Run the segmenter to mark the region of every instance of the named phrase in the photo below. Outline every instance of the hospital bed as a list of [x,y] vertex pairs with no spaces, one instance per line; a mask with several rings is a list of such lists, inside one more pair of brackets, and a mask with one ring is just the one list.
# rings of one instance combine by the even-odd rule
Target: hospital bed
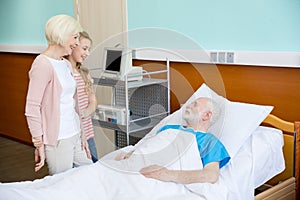
[[[254,199],[296,199],[296,193],[299,189],[299,122],[294,123],[286,122],[270,114],[273,108],[272,106],[229,101],[209,88],[206,84],[202,84],[200,88],[192,95],[180,109],[164,119],[137,144],[133,146],[128,146],[108,154],[95,164],[72,169],[66,172],[52,176],[48,176],[40,180],[0,184],[0,199],[65,199],[163,199]],[[184,185],[164,182],[146,178],[139,174],[139,168],[155,162],[164,165],[169,168],[178,169],[194,169],[200,167],[201,161],[195,159],[199,154],[196,149],[195,142],[192,138],[189,146],[182,151],[180,145],[175,145],[179,153],[176,158],[163,163],[158,162],[167,160],[171,156],[163,154],[159,149],[152,149],[151,142],[157,144],[155,148],[159,148],[164,145],[164,138],[152,137],[160,127],[166,124],[175,124],[182,123],[181,115],[186,105],[199,96],[210,97],[217,101],[223,111],[220,118],[216,124],[210,128],[210,132],[218,136],[227,149],[232,158],[228,164],[221,169],[219,181],[215,184],[201,183]],[[122,151],[132,151],[138,152],[135,156],[123,161],[114,161],[114,157]],[[255,195],[254,190],[264,186],[269,188]],[[158,155],[150,158],[139,156],[139,152],[149,155]],[[186,140],[186,135],[174,138],[180,138],[179,143]],[[149,148],[144,148],[146,142]],[[272,128],[268,125],[276,126]],[[157,138],[153,142],[152,138]],[[155,154],[151,152],[160,152]]]
[[[282,67],[275,65],[260,65],[238,64],[212,64],[192,62],[188,61],[178,62],[174,61],[170,63],[170,76],[173,78],[170,80],[171,90],[171,113],[178,109],[183,102],[190,97],[199,86],[204,82],[220,94],[233,101],[270,105],[275,106],[271,113],[279,118],[279,123],[272,119],[272,124],[283,124],[284,130],[284,154],[286,167],[284,171],[256,191],[261,191],[270,188],[266,191],[255,197],[261,199],[288,199],[289,190],[285,189],[288,184],[296,194],[296,199],[300,199],[300,167],[299,126],[300,96],[298,90],[300,86],[300,71],[298,66]],[[134,65],[142,66],[150,69],[154,66],[161,66],[163,63],[157,60],[140,58],[134,60]],[[289,130],[285,129],[288,123]],[[273,196],[275,190],[277,195]],[[289,121],[287,122],[281,119]]]

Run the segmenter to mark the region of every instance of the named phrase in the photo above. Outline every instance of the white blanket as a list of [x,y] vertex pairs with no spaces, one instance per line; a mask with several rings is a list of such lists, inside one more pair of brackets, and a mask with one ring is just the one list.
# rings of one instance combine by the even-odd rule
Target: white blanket
[[[4,183],[0,184],[0,199],[7,200],[13,199],[44,200],[62,199],[83,200],[87,199],[120,200],[149,199],[153,200],[158,199],[195,199],[199,200],[204,199],[213,200],[218,199],[227,200],[250,200],[254,199],[254,191],[256,180],[255,169],[258,163],[263,166],[265,162],[258,162],[253,154],[257,149],[257,142],[262,140],[255,137],[263,134],[253,134],[242,147],[237,155],[224,167],[220,171],[220,177],[217,183],[213,184],[205,183],[188,184],[186,185],[169,182],[162,182],[157,180],[146,178],[139,173],[140,168],[153,164],[157,164],[165,166],[170,169],[201,169],[202,165],[194,136],[189,133],[182,134],[173,130],[171,134],[159,134],[155,137],[144,140],[142,145],[130,146],[113,152],[104,157],[96,163],[91,165],[72,169],[66,172],[52,176],[48,176],[40,180],[12,183]],[[282,135],[278,134],[271,134],[275,138],[273,143],[278,144],[276,148],[270,152],[275,155],[282,155],[281,149],[282,145]],[[114,156],[122,151],[129,151],[135,148],[135,152],[128,160],[118,161],[113,160]],[[264,161],[263,155],[268,155],[269,143],[260,158]],[[283,170],[284,166],[282,166],[275,172],[277,173]],[[279,150],[278,154],[275,153]]]
[[[93,199],[111,199],[115,200],[136,199],[167,199],[171,198],[176,199],[202,199],[226,199],[227,192],[226,187],[216,184],[201,184],[201,194],[194,193],[187,185],[166,182],[162,182],[157,180],[146,178],[138,172],[141,168],[153,164],[159,164],[174,169],[201,169],[202,165],[194,136],[189,133],[181,133],[175,131],[171,134],[160,134],[156,137],[146,140],[143,146],[136,148],[136,151],[128,160],[118,161],[111,159],[117,151],[104,158],[100,161],[92,165],[73,169],[63,173],[47,177],[41,180],[4,184],[0,184],[0,198],[5,200],[14,199],[38,199],[42,200],[47,199],[70,199],[74,200]],[[196,192],[200,192],[198,187]],[[214,191],[223,191],[221,192],[212,192]]]

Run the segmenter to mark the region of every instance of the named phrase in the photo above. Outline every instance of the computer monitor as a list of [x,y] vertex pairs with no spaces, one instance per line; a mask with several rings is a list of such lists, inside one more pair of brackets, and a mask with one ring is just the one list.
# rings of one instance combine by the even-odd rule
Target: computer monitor
[[104,70],[103,77],[107,78],[118,79],[123,80],[125,75],[126,74],[131,70],[132,66],[132,53],[131,49],[125,48],[106,47],[105,49],[104,47],[104,64],[103,62]]

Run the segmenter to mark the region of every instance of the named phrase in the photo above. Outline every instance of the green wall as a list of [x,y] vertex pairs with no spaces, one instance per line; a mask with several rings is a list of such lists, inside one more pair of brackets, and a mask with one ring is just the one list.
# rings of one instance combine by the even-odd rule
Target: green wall
[[74,9],[73,0],[0,0],[0,25],[1,29],[0,34],[0,44],[37,45],[46,45],[47,43],[45,38],[44,29],[45,24],[48,19],[52,16],[58,14],[67,14],[74,17]]
[[[200,47],[207,50],[235,50],[300,52],[300,0],[225,0],[127,0],[128,16],[128,30],[133,34],[129,34],[129,45],[132,47],[146,46],[179,49],[194,49]],[[73,0],[0,0],[0,44],[46,45],[46,40],[44,34],[44,26],[46,22],[51,16],[62,13],[74,16],[74,9]]]
[[[191,43],[195,42],[204,49],[209,50],[239,50],[262,51],[277,51],[300,52],[300,0],[198,0],[127,0],[128,4],[128,29],[132,31],[149,27],[161,29],[155,33],[152,29],[151,34],[145,36],[152,44],[145,42],[146,38],[140,38],[135,34],[130,38],[129,43],[131,47],[137,47],[145,45],[172,48],[193,48],[193,44],[185,45],[181,44],[183,37]],[[174,33],[174,37],[162,37],[158,43],[152,41],[159,39],[161,30]]]

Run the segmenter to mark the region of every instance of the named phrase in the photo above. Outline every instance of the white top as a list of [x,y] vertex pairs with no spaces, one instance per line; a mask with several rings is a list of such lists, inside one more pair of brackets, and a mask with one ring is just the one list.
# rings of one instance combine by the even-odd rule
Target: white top
[[57,60],[47,57],[51,63],[57,75],[60,82],[62,88],[62,92],[60,98],[60,124],[59,131],[58,140],[63,139],[69,138],[75,135],[80,133],[80,120],[78,115],[76,111],[75,110],[75,102],[73,97],[76,91],[76,83],[67,64],[65,60]]

